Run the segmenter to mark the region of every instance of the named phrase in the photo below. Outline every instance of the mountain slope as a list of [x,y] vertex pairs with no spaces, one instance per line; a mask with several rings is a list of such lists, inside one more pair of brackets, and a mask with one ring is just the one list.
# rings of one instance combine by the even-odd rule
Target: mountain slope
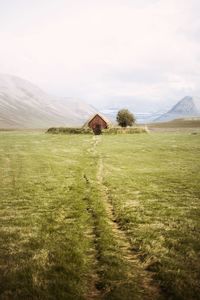
[[92,114],[96,112],[94,108],[80,100],[68,98],[58,98],[49,96],[36,86],[27,81],[15,76],[5,75],[0,75],[0,128],[46,128],[52,126],[65,126],[82,125],[87,118]]
[[170,121],[174,119],[185,117],[198,116],[200,116],[200,98],[196,97],[193,97],[187,96],[182,99],[175,105],[166,113],[162,115],[154,121],[159,122],[161,122]]

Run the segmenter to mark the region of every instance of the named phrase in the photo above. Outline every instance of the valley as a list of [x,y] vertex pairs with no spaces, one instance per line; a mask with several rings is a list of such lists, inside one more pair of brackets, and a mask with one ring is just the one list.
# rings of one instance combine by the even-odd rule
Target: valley
[[104,135],[96,137],[91,135],[53,135],[42,132],[10,132],[0,132],[0,225],[1,248],[0,253],[0,299],[7,299],[162,299],[199,299],[199,240],[199,197],[200,151],[199,134],[179,133],[124,135]]

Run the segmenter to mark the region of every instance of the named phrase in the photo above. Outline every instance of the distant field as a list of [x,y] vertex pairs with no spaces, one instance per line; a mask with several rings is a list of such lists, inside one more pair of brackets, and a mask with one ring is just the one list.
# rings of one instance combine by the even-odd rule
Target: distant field
[[95,137],[88,135],[52,135],[39,132],[0,132],[0,299],[105,299],[186,299],[200,299],[200,144],[200,134],[178,133],[126,135],[107,135]]
[[184,119],[184,118],[182,119],[177,119],[167,122],[156,123],[152,123],[148,125],[148,128],[153,131],[169,131],[173,132],[175,131],[182,132],[191,132],[195,133],[196,132],[200,132],[200,118],[190,118]]

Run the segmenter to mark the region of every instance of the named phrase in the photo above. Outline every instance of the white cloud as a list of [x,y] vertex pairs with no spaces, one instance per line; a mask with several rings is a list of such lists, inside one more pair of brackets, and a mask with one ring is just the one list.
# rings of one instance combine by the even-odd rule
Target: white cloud
[[0,0],[0,36],[2,43],[0,49],[0,66],[1,72],[9,73],[24,77],[39,85],[47,91],[52,94],[80,97],[98,105],[112,104],[115,97],[122,106],[124,101],[134,102],[136,98],[148,108],[153,104],[166,105],[168,100],[174,98],[174,102],[187,93],[194,94],[200,94],[200,78],[198,72],[200,65],[200,30],[200,0],[131,0],[83,1],[77,0],[71,1],[33,0],[35,1],[16,0],[10,1]]

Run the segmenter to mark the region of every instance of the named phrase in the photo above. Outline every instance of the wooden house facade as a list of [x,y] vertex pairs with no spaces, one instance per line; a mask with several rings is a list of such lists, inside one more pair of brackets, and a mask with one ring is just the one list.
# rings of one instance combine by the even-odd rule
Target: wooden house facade
[[98,113],[96,114],[89,119],[84,125],[84,127],[87,127],[91,128],[96,135],[101,134],[101,133],[103,129],[107,129],[110,125],[111,124],[110,121],[108,121],[105,117]]

